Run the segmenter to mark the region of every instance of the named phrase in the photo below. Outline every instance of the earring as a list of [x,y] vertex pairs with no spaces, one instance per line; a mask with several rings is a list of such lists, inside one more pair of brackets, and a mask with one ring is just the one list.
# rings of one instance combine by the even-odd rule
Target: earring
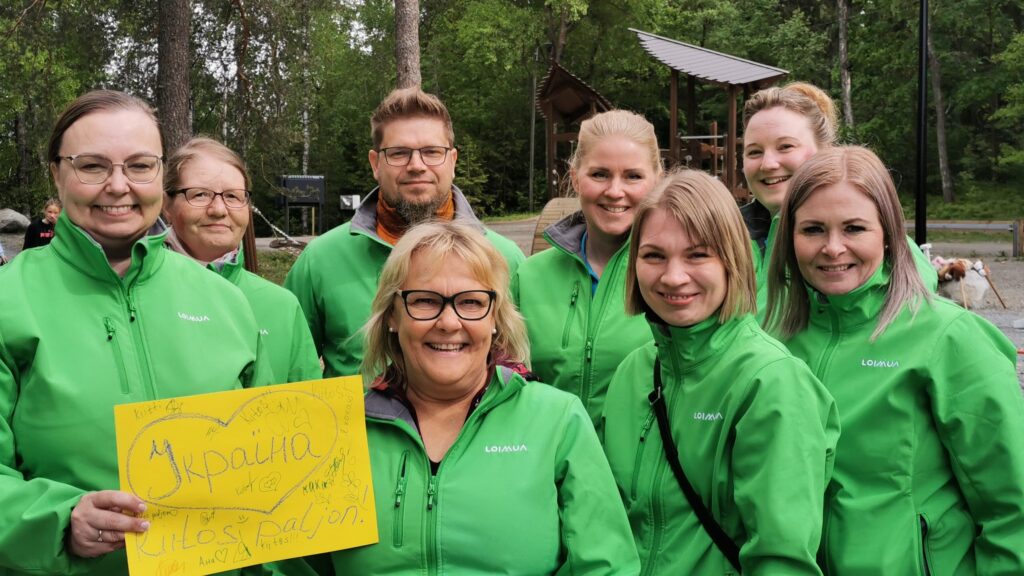
[[396,331],[394,327],[390,326],[388,328],[388,332],[391,333],[395,333]]
[[497,333],[497,328],[493,328],[492,331],[492,335],[496,335]]

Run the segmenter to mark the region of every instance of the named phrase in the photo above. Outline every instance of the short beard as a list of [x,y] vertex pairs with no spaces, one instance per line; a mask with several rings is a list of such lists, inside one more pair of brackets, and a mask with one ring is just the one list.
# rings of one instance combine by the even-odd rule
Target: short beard
[[426,221],[434,217],[438,210],[448,199],[450,193],[435,198],[426,203],[411,203],[406,201],[400,197],[397,201],[394,209],[408,224],[413,225]]

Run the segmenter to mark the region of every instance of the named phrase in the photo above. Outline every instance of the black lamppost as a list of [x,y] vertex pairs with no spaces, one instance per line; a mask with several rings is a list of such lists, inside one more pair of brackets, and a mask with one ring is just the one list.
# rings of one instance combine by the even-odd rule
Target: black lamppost
[[927,161],[927,75],[928,50],[927,46],[928,24],[928,0],[920,0],[919,31],[918,113],[917,120],[917,179],[915,213],[915,242],[920,245],[927,242],[927,201],[926,197]]

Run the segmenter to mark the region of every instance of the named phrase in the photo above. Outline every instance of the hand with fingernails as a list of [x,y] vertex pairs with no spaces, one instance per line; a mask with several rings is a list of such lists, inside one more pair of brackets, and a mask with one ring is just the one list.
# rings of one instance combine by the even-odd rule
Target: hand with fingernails
[[67,539],[67,548],[72,554],[84,558],[94,558],[125,547],[125,532],[145,532],[150,527],[150,522],[134,516],[145,511],[146,504],[138,498],[125,492],[109,490],[86,493],[72,511],[69,531]]

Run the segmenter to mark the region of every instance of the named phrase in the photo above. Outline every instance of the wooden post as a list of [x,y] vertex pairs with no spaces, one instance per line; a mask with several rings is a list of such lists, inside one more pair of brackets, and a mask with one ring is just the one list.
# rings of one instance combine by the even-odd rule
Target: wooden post
[[553,116],[554,113],[553,106],[547,106],[545,127],[546,135],[546,152],[547,156],[546,161],[545,180],[547,184],[548,199],[557,197],[557,180],[554,174],[557,145],[555,138],[555,122]]
[[718,151],[719,150],[717,137],[718,135],[718,127],[717,120],[711,122],[711,168],[710,173],[713,177],[718,175],[718,160],[719,156]]
[[671,69],[670,94],[670,132],[669,136],[670,150],[670,154],[672,161],[674,167],[680,164],[680,151],[678,129],[678,71]]
[[[689,136],[693,136],[697,134],[696,123],[697,108],[696,95],[696,83],[695,79],[692,75],[688,75],[687,80],[687,93],[686,97],[687,103],[687,127]],[[698,169],[701,163],[700,141],[692,139],[688,141],[689,153]]]
[[730,192],[736,187],[736,154],[737,132],[736,120],[737,118],[737,108],[736,101],[737,91],[735,86],[728,86],[728,117],[729,122],[725,156],[726,160],[725,183]]

